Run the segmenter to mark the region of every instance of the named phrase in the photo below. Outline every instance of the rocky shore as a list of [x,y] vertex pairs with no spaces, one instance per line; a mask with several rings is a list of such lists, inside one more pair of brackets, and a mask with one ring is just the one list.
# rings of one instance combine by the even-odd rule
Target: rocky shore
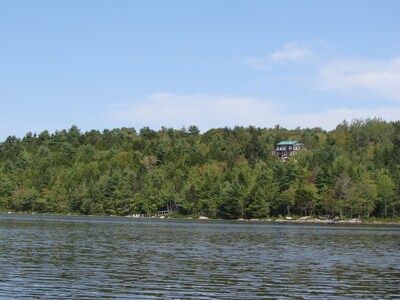
[[275,222],[279,222],[298,223],[305,223],[326,224],[337,224],[335,223],[342,224],[362,224],[363,222],[362,220],[356,219],[343,220],[335,219],[321,218],[317,218],[309,216],[305,216],[298,219],[292,219],[291,217],[287,217],[284,219],[276,219]]

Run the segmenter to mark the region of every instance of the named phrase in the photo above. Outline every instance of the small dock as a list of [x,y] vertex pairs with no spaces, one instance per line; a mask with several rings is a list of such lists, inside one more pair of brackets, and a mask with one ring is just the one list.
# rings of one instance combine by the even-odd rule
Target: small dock
[[126,217],[137,218],[150,218],[154,217],[150,214],[131,214],[133,215],[129,215]]
[[139,218],[160,218],[170,213],[174,212],[173,210],[169,209],[167,210],[158,211],[154,214],[135,214],[129,215],[126,217]]
[[173,212],[172,210],[165,210],[161,211],[157,211],[155,215],[157,217],[165,216],[166,215]]

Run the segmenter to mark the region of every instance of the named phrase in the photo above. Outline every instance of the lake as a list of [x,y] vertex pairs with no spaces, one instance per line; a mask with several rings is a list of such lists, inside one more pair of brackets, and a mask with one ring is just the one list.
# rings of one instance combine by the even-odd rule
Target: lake
[[278,224],[257,222],[151,219],[0,214],[0,298],[53,299],[157,299],[319,299],[400,299],[400,226]]

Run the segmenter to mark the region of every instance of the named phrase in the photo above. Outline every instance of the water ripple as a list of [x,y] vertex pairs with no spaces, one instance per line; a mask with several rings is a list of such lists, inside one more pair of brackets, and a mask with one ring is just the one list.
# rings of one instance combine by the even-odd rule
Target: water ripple
[[400,272],[399,255],[400,227],[281,225],[231,222],[207,222],[176,220],[138,220],[113,218],[67,217],[0,215],[0,268],[0,298],[36,299],[63,299],[67,298],[84,299],[239,299],[395,299],[400,295]]

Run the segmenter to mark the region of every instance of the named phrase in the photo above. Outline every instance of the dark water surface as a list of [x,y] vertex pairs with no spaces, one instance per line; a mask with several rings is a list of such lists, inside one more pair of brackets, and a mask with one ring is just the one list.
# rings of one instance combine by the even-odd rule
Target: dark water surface
[[400,226],[350,226],[294,225],[240,222],[174,220],[146,220],[104,217],[70,217],[27,215],[0,215],[0,298],[95,299],[103,298],[168,299],[400,299]]

